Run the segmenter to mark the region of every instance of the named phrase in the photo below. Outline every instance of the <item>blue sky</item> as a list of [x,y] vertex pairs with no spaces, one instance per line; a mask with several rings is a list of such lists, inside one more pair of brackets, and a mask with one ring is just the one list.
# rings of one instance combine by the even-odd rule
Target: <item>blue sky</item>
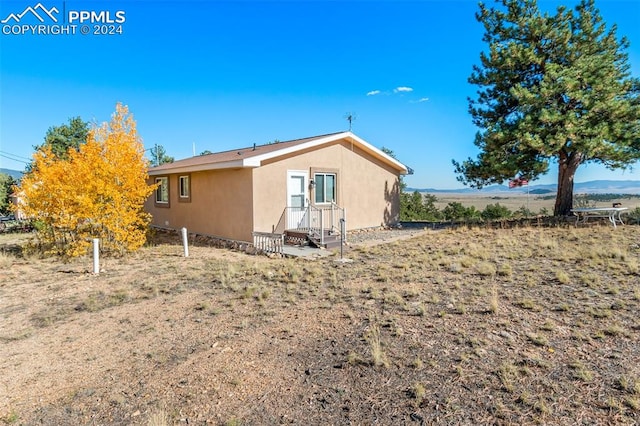
[[[121,35],[83,35],[77,22],[76,34],[60,35],[0,34],[0,167],[21,170],[25,164],[11,159],[28,159],[50,126],[59,125],[76,116],[95,123],[108,120],[118,101],[128,105],[138,123],[138,131],[148,149],[158,143],[177,159],[184,158],[206,150],[215,151],[347,130],[346,113],[355,113],[354,132],[377,147],[388,147],[416,173],[405,180],[410,187],[460,188],[450,162],[478,155],[472,141],[476,131],[467,112],[467,98],[476,92],[466,81],[483,48],[481,26],[473,17],[478,3],[470,0],[374,1],[137,1],[40,0],[46,10],[73,11],[108,11],[112,20],[118,10],[126,12]],[[640,76],[640,0],[600,0],[596,2],[607,24],[617,23],[619,33],[631,41],[629,52],[633,75]],[[613,172],[592,164],[579,168],[575,181],[599,179],[638,179],[635,171]],[[0,20],[36,6],[39,0],[23,1],[1,0]],[[555,183],[556,171],[554,167],[539,183]],[[562,2],[541,0],[541,8],[550,10]],[[20,24],[39,24],[34,17],[25,14]]]

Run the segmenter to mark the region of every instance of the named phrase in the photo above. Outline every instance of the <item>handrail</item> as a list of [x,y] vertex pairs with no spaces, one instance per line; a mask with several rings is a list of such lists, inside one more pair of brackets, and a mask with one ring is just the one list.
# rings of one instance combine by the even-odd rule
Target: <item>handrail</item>
[[277,224],[277,225],[272,227],[272,233],[277,234],[275,233],[283,234],[286,229],[287,216],[287,211],[288,207],[285,207]]
[[321,245],[324,244],[323,219],[323,210],[315,206],[308,202],[309,222],[309,234],[319,239]]
[[[298,207],[285,207],[277,225],[272,227],[272,234],[284,234],[286,230],[290,230],[294,229],[306,231],[309,236],[319,241],[322,246],[325,241],[325,231],[335,235],[340,235],[341,231],[340,224],[342,220],[346,221],[346,209],[332,201],[329,206],[321,206],[313,205],[309,199],[305,199],[306,207],[302,208]],[[346,239],[346,235],[342,237]]]
[[253,232],[253,244],[255,248],[262,252],[269,253],[276,253],[283,254],[284,238],[284,234],[269,233],[261,232]]
[[333,201],[331,203],[331,210],[330,229],[334,232],[340,233],[340,219],[344,219],[346,223],[346,210],[338,205]]

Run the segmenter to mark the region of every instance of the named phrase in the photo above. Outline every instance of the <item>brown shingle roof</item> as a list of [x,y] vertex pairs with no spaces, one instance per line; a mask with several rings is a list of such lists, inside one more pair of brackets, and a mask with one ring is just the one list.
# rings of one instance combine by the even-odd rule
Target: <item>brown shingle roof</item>
[[262,145],[258,145],[237,149],[192,157],[154,167],[149,170],[149,175],[158,175],[166,173],[177,173],[230,168],[257,167],[263,159],[294,151],[298,148],[303,149],[305,144],[312,146],[326,142],[331,142],[341,139],[346,138],[361,142],[381,154],[397,166],[399,170],[406,172],[406,167],[375,148],[370,146],[365,142],[350,132],[337,132],[328,134]]
[[195,166],[208,164],[213,165],[223,163],[234,162],[240,159],[245,159],[269,153],[319,139],[329,136],[342,133],[343,132],[337,132],[329,134],[286,141],[248,147],[197,156],[163,164],[159,166],[151,168],[150,171],[157,171],[170,170],[176,168]]

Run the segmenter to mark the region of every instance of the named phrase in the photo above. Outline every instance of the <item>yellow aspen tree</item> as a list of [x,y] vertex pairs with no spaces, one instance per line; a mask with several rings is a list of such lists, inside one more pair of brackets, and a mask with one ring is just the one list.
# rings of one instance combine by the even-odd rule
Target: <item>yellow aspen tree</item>
[[93,238],[101,238],[103,251],[119,254],[138,249],[144,244],[150,216],[142,210],[144,202],[156,187],[147,183],[147,173],[148,163],[144,156],[144,149],[136,129],[136,123],[125,105],[118,103],[110,122],[95,127],[89,132],[86,143],[77,150],[70,148],[67,159],[58,159],[47,147],[35,153],[33,171],[24,177],[21,186],[22,203],[20,207],[24,213],[35,220],[39,239],[50,251],[67,256],[79,256],[87,253]]
[[100,167],[94,170],[95,178],[91,185],[94,198],[94,227],[104,239],[103,247],[120,253],[137,249],[145,243],[147,227],[151,216],[143,211],[143,204],[156,187],[147,184],[148,174],[147,175],[148,163],[144,156],[144,149],[136,129],[136,123],[126,107],[118,103],[111,121],[89,131],[85,156],[85,164],[99,163]]
[[79,226],[73,182],[72,169],[69,165],[69,161],[58,159],[48,146],[34,153],[33,160],[33,171],[23,177],[19,191],[21,201],[19,207],[27,217],[33,218],[40,242],[44,245],[46,251],[62,254],[66,251],[65,247],[74,244],[76,235],[75,231]]

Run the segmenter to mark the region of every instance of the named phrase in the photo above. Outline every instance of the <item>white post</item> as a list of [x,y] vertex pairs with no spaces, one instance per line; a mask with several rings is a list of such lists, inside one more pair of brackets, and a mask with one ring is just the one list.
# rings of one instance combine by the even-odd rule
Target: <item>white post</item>
[[93,273],[95,274],[99,274],[99,240],[98,238],[95,238],[91,241],[93,241]]
[[184,251],[184,257],[189,257],[188,238],[187,230],[184,226],[181,230],[183,243]]

